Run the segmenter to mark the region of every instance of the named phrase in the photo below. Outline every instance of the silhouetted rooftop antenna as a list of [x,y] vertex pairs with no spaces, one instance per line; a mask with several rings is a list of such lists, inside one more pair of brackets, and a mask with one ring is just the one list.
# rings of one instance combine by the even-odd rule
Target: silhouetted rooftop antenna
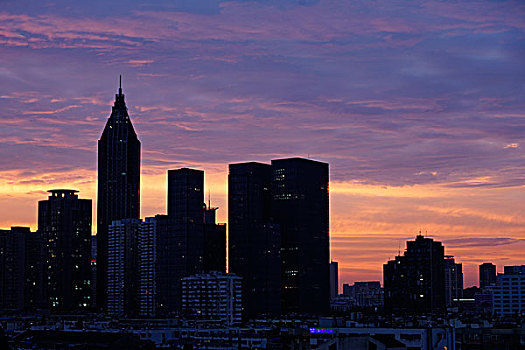
[[208,204],[208,209],[211,209],[211,189],[209,189],[209,193]]
[[122,77],[123,76],[119,75],[119,94],[121,97],[122,93]]

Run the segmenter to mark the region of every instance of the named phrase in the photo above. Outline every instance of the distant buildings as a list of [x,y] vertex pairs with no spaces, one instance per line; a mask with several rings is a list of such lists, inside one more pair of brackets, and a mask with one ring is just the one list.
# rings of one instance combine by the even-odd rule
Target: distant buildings
[[408,241],[406,250],[403,256],[398,256],[384,265],[384,288],[385,308],[388,313],[399,314],[411,314],[442,313],[446,308],[445,287],[444,248],[440,242],[418,235],[414,241]]
[[366,281],[364,282],[356,282],[352,285],[344,284],[343,287],[343,296],[350,299],[352,306],[360,308],[383,307],[383,289],[382,289],[379,281]]
[[479,266],[479,282],[480,288],[495,286],[497,281],[496,278],[496,267],[494,264],[490,263],[484,263],[480,265]]
[[458,303],[459,299],[463,298],[463,277],[462,264],[455,262],[453,256],[446,256],[444,262],[444,267],[445,273],[444,272],[445,283],[445,293],[446,305],[447,307],[456,306]]
[[129,219],[140,219],[140,153],[141,145],[131,123],[120,85],[113,107],[111,115],[107,122],[98,144],[98,183],[97,224],[97,305],[101,308],[106,308],[108,266],[108,228],[114,220]]
[[331,300],[335,299],[339,294],[338,275],[338,262],[334,261],[330,261],[330,296]]
[[182,279],[182,310],[183,314],[189,317],[209,321],[217,321],[228,325],[240,323],[242,318],[242,296],[241,278],[233,274],[225,274],[218,272],[213,272],[206,274],[199,274],[186,277]]
[[497,279],[497,286],[493,288],[493,313],[500,316],[506,316],[521,315],[525,314],[525,265],[520,266],[505,266],[503,274],[498,274]]
[[38,202],[38,231],[42,241],[42,276],[43,284],[42,293],[43,307],[59,310],[77,310],[86,309],[91,306],[91,236],[92,204],[91,200],[78,198],[75,190],[68,190],[61,189],[48,191],[52,194],[46,199]]

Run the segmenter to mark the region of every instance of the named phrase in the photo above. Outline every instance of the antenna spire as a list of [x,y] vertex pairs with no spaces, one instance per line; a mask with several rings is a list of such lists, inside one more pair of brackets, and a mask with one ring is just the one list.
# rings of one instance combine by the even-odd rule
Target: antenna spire
[[123,76],[119,75],[119,96],[122,96],[122,77]]
[[209,189],[208,208],[211,209],[211,189]]

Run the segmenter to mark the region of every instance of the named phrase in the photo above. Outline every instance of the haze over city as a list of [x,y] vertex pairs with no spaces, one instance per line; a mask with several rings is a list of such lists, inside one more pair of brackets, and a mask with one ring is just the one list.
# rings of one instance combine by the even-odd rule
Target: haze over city
[[[464,265],[466,287],[477,283],[477,265],[489,260],[499,266],[523,264],[525,244],[525,124],[524,103],[525,6],[519,2],[466,1],[451,3],[436,1],[401,2],[279,1],[165,1],[149,5],[120,1],[90,3],[5,1],[0,6],[0,72],[3,80],[0,95],[0,227],[23,225],[36,229],[37,200],[45,199],[50,188],[78,189],[81,198],[91,198],[96,209],[97,189],[96,178],[97,142],[109,115],[121,73],[129,114],[142,144],[141,218],[166,212],[166,170],[185,166],[205,170],[206,192],[210,189],[212,205],[219,206],[218,221],[227,222],[227,163],[303,156],[330,163],[331,257],[339,262],[341,284],[365,280],[382,280],[382,265],[420,231],[443,242],[446,252]],[[92,226],[96,234],[96,214]]]

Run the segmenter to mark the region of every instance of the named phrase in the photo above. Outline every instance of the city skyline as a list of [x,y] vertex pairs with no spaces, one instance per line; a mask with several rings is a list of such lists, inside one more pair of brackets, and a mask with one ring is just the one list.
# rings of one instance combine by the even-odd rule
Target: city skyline
[[[447,254],[454,255],[465,271],[465,286],[477,284],[479,263],[491,261],[498,266],[523,264],[522,252],[525,247],[525,192],[523,140],[525,122],[522,82],[525,66],[521,61],[525,46],[521,38],[525,30],[523,5],[513,2],[494,3],[486,1],[453,4],[422,0],[419,7],[397,7],[386,2],[382,11],[375,11],[360,1],[350,8],[335,2],[273,3],[208,1],[197,5],[145,5],[116,3],[110,12],[74,5],[68,11],[46,3],[24,8],[23,2],[5,2],[0,10],[3,90],[0,100],[1,120],[0,227],[27,225],[36,230],[36,202],[46,198],[48,189],[63,188],[78,189],[84,198],[93,200],[93,217],[96,221],[96,143],[104,127],[118,83],[118,75],[123,73],[123,87],[131,118],[142,143],[141,218],[166,213],[167,170],[188,166],[206,171],[205,188],[211,189],[212,204],[219,207],[218,222],[227,222],[227,164],[300,156],[330,163],[331,259],[340,262],[340,284],[364,280],[382,280],[381,266],[420,231],[444,243]],[[256,27],[248,19],[260,13],[267,21]],[[109,15],[122,8],[115,22]]]

